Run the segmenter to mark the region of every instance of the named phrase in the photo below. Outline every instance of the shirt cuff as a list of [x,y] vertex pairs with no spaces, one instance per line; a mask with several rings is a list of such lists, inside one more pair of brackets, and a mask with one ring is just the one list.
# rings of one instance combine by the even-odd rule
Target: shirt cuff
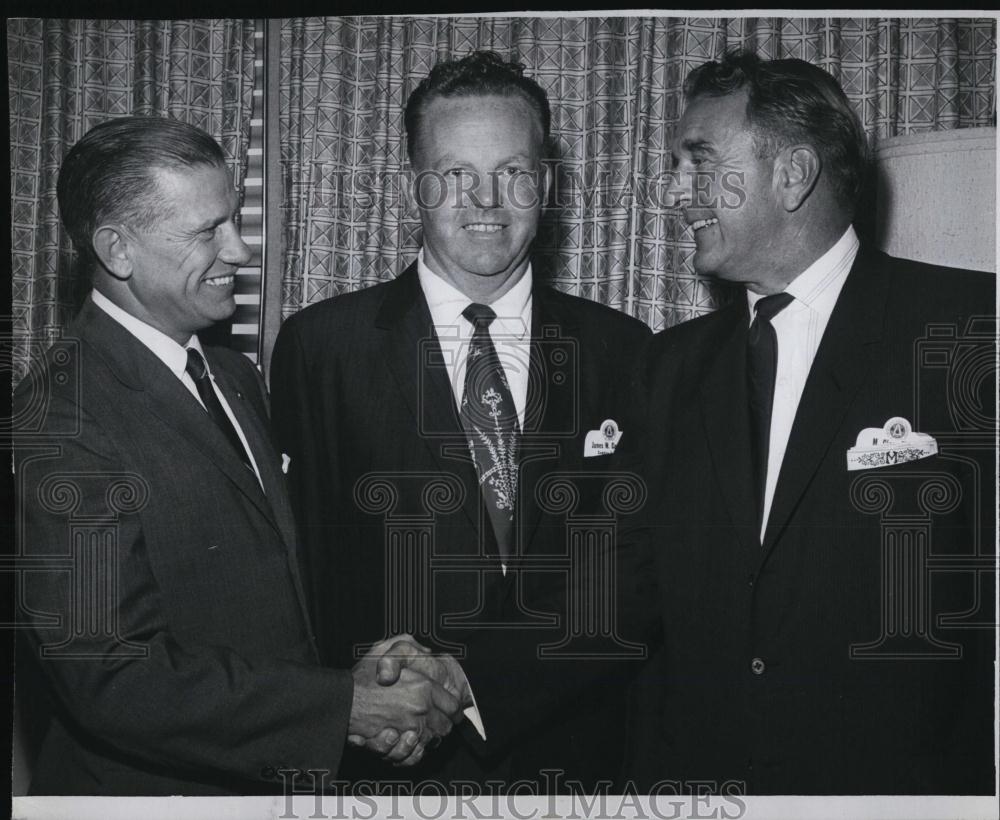
[[471,685],[466,676],[465,681],[470,696],[472,700],[472,705],[463,710],[463,714],[472,724],[483,741],[487,739],[485,727],[481,717]]

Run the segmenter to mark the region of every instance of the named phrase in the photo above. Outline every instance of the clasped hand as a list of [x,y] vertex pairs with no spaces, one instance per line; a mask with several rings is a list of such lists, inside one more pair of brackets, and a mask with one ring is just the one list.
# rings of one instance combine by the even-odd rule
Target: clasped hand
[[462,710],[472,703],[467,681],[458,663],[449,655],[436,655],[406,634],[390,638],[374,646],[352,671],[354,679],[354,695],[347,742],[363,747],[399,765],[408,766],[420,762],[428,745],[435,746],[462,717]]

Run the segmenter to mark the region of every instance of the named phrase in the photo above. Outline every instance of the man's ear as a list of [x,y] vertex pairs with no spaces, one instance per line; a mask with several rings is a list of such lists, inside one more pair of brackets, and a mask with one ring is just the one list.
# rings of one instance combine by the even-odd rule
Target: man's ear
[[798,210],[811,194],[819,178],[823,162],[817,151],[810,144],[788,146],[779,153],[776,165],[779,201],[786,211],[791,212]]
[[128,237],[124,233],[118,225],[103,225],[95,230],[92,240],[94,250],[103,267],[115,278],[122,281],[128,280],[132,275],[133,270]]

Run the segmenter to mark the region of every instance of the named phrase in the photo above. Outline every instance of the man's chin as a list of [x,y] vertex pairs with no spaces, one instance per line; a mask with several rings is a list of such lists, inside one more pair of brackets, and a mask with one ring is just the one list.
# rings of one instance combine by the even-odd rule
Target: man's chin
[[230,321],[235,315],[237,306],[234,299],[231,295],[227,302],[214,306],[214,309],[205,312],[206,323],[205,328],[210,327],[213,325]]
[[717,272],[717,265],[714,264],[710,253],[702,251],[696,251],[692,258],[692,266],[696,274],[703,276],[720,276]]
[[507,279],[515,270],[527,267],[513,259],[507,258],[474,259],[462,268],[467,275],[479,278],[490,278]]
[[728,270],[723,260],[710,253],[697,251],[692,258],[692,266],[696,274],[700,276],[712,277],[720,281],[736,283],[740,281],[739,276]]

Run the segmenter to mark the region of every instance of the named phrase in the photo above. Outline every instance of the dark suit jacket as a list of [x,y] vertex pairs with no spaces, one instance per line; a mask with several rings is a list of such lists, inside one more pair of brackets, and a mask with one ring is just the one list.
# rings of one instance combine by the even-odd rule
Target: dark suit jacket
[[[647,365],[650,418],[646,451],[663,647],[635,684],[628,773],[646,788],[659,779],[744,783],[751,793],[852,794],[992,793],[993,787],[993,669],[994,423],[992,350],[995,278],[899,260],[862,250],[844,286],[807,379],[781,468],[763,546],[756,531],[745,373],[748,314],[745,299],[654,337]],[[864,427],[881,427],[894,415],[908,419],[915,430],[934,435],[941,450],[935,457],[869,470],[848,472],[846,454]]]
[[[750,456],[745,363],[749,318],[745,299],[655,336],[645,358],[646,423],[637,435],[649,499],[616,544],[620,635],[649,645],[652,656],[630,688],[625,777],[641,792],[796,794],[985,794],[993,791],[994,606],[994,279],[986,275],[921,265],[862,251],[844,285],[812,366],[795,418],[762,546],[759,539]],[[558,700],[584,688],[615,686],[613,662],[602,658],[557,665],[538,662],[523,635],[502,632],[493,642],[494,656],[473,657],[464,665],[483,709],[499,728],[492,741],[504,743],[548,706],[539,697],[512,705],[503,690],[534,688]],[[848,472],[846,454],[863,428],[881,426],[897,415],[938,439],[938,455],[868,471]],[[551,589],[538,591],[543,602],[559,599]],[[520,662],[495,665],[496,656]]]
[[[477,478],[414,264],[394,281],[309,306],[285,322],[275,346],[271,378],[274,419],[281,449],[291,457],[289,476],[302,540],[318,638],[325,663],[348,664],[370,643],[404,630],[465,660],[491,651],[491,639],[501,632],[524,632],[536,643],[557,642],[568,622],[563,614],[524,611],[532,584],[566,576],[566,517],[599,510],[602,476],[614,467],[613,457],[583,458],[585,434],[612,418],[630,435],[628,377],[648,328],[617,311],[540,286],[534,289],[530,378],[522,442],[515,527],[519,557],[536,561],[531,572],[519,572],[520,561],[513,560],[505,577],[501,572],[489,519],[481,506]],[[541,718],[513,762],[501,753],[474,759],[455,733],[410,775],[448,780],[525,777],[538,779],[541,767],[552,764],[585,781],[616,774],[620,757],[621,691],[616,692],[617,708],[577,707],[594,712],[571,726],[564,721],[548,730]],[[403,772],[360,757],[353,776],[398,779]],[[578,504],[560,507],[557,475],[577,484]],[[528,689],[505,692],[514,703],[540,695]],[[485,714],[487,736],[498,729]]]
[[44,364],[21,382],[15,395],[20,550],[38,571],[24,572],[21,603],[28,613],[30,646],[52,688],[57,709],[34,769],[32,792],[39,794],[208,794],[281,792],[281,768],[337,770],[353,698],[350,674],[319,667],[294,556],[295,532],[280,466],[268,436],[264,384],[244,356],[224,349],[205,349],[210,366],[248,440],[261,473],[265,492],[194,398],[156,356],[88,299],[78,317],[46,354]]

